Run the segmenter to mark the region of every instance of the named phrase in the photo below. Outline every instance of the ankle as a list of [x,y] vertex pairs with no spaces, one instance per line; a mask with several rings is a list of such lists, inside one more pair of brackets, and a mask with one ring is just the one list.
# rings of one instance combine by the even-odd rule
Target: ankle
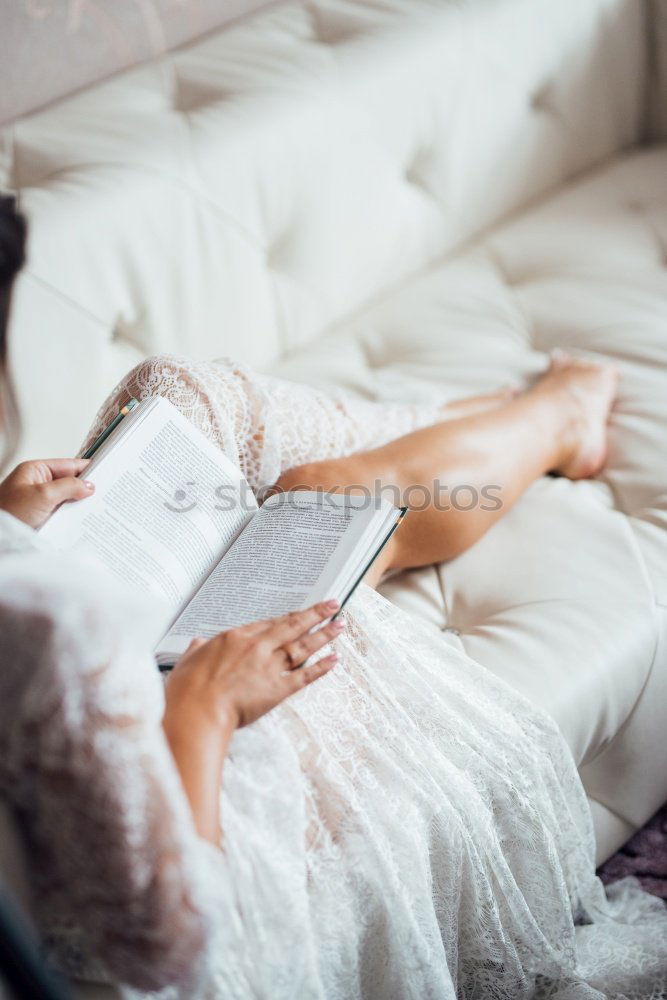
[[548,455],[547,471],[551,471],[568,462],[577,448],[581,432],[581,408],[576,396],[567,384],[557,378],[551,379],[545,378],[526,395],[532,402],[532,418],[540,425],[546,441],[550,442],[552,446]]

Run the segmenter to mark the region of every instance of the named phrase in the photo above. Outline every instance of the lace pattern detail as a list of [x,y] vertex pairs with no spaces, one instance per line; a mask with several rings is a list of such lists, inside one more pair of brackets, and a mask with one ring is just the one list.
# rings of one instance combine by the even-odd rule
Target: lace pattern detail
[[233,739],[222,799],[227,859],[243,900],[243,931],[230,969],[224,944],[213,948],[207,987],[197,997],[417,1000],[425,998],[580,1000],[664,998],[666,986],[667,915],[661,901],[644,895],[631,879],[617,885],[608,900],[594,873],[594,843],[589,810],[572,758],[554,723],[432,632],[420,629],[373,591],[363,587],[348,612],[348,633],[339,641],[340,667]]

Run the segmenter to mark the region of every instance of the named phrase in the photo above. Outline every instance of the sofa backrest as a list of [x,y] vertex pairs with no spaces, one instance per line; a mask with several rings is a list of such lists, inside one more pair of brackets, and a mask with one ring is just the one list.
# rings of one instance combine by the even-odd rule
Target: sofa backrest
[[667,141],[667,0],[649,0],[648,21],[648,78],[646,118],[646,137],[651,141]]
[[90,86],[115,73],[159,55],[202,34],[278,0],[173,0],[152,0],[142,3],[131,0],[115,0],[111,3],[97,3],[86,0],[0,0],[0,65],[2,69],[2,86],[0,90],[0,126],[86,86]]
[[18,190],[31,224],[29,263],[17,289],[12,336],[12,361],[26,425],[22,454],[73,452],[100,399],[124,370],[146,354],[169,350],[207,357],[228,354],[263,368],[389,288],[548,189],[641,139],[645,112],[647,5],[637,0],[337,0],[289,0],[73,96],[0,130],[0,185]]

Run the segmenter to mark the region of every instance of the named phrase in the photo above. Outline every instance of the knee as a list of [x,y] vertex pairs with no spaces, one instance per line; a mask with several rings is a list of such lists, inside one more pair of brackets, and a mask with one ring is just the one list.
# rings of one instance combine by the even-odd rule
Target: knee
[[140,362],[125,376],[124,383],[127,387],[130,394],[139,399],[154,393],[158,385],[162,387],[185,376],[187,370],[185,361],[177,356],[166,354],[157,354],[149,357]]

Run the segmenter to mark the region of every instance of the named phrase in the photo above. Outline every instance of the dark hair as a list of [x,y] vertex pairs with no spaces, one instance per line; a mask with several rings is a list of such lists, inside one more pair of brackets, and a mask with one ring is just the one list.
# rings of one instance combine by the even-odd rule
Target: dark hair
[[0,449],[0,469],[4,464],[12,450],[14,433],[18,422],[16,403],[8,375],[8,350],[7,339],[11,297],[14,281],[25,260],[26,223],[24,218],[17,210],[15,197],[0,195],[0,413],[2,417],[1,431],[6,443],[5,454]]

